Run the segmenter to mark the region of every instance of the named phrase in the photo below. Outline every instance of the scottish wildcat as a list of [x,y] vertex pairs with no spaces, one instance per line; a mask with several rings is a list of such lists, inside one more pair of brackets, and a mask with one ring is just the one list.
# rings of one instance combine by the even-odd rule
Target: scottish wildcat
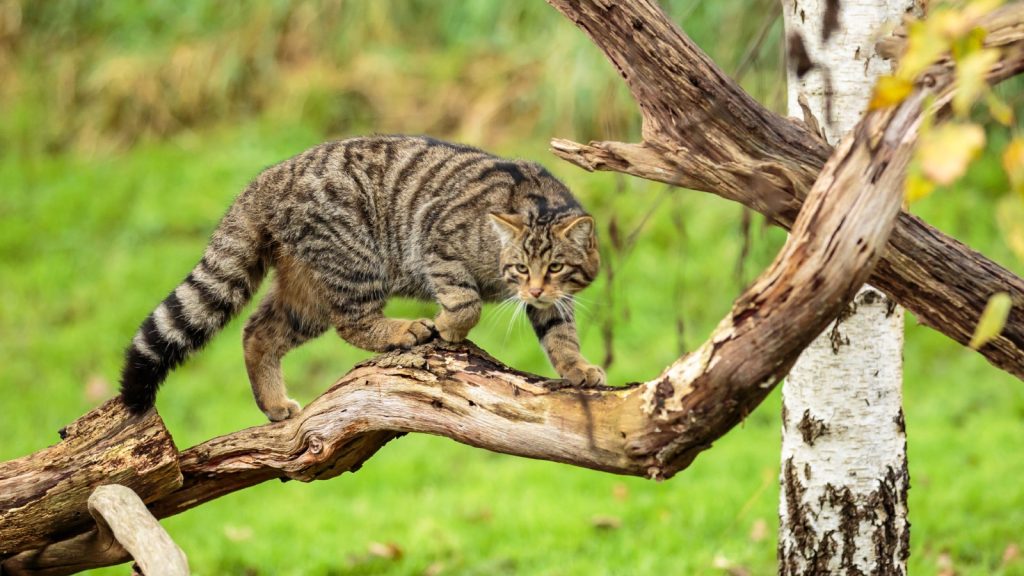
[[[517,298],[526,303],[528,317],[555,370],[573,384],[600,384],[605,373],[581,357],[574,323],[572,294],[586,287],[598,273],[599,261],[593,222],[565,186],[538,164],[502,159],[470,147],[420,137],[373,136],[323,144],[263,171],[238,197],[217,228],[201,260],[182,283],[145,319],[127,349],[120,394],[132,412],[141,413],[153,406],[157,389],[168,373],[206,342],[249,302],[270,266],[276,268],[273,284],[244,329],[244,359],[257,404],[270,420],[281,420],[299,413],[299,404],[287,396],[279,362],[289,350],[333,327],[350,344],[372,351],[411,347],[438,335],[448,341],[462,341],[480,317],[481,302]],[[394,295],[436,300],[441,308],[435,319],[400,320],[381,314],[388,297]]]

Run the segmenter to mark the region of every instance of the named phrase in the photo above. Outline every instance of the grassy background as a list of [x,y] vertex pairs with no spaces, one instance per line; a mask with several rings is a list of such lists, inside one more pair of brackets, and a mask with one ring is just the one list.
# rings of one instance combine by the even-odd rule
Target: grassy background
[[[610,174],[588,174],[558,161],[545,150],[549,137],[632,140],[640,132],[635,107],[611,66],[574,26],[542,2],[430,1],[220,3],[213,0],[128,2],[0,0],[0,417],[0,460],[17,457],[57,441],[56,430],[114,393],[122,350],[141,319],[193,266],[219,217],[245,183],[264,167],[327,139],[371,132],[428,133],[543,162],[568,183],[603,225],[606,251],[613,229],[623,238],[636,233],[632,249],[605,254],[614,271],[585,292],[580,324],[586,355],[599,361],[611,353],[610,378],[614,383],[647,379],[706,336],[744,286],[769,262],[785,237],[755,215],[746,226],[742,209],[711,196]],[[431,436],[406,437],[387,446],[358,473],[318,484],[268,483],[163,521],[199,574],[769,574],[774,572],[779,434],[778,393],[671,482],[655,483],[486,453]],[[912,573],[1024,574],[1024,526],[1023,385],[907,315],[905,404],[911,458]],[[263,421],[248,389],[240,347],[241,318],[169,380],[157,404],[180,448]],[[741,70],[743,86],[768,106],[780,110],[784,95],[777,21],[758,50],[751,43],[777,10],[774,0],[664,1],[672,17],[729,73]],[[974,166],[964,185],[914,206],[927,220],[1019,273],[1024,272],[998,232],[993,213],[1007,185],[991,153]],[[289,355],[284,366],[292,393],[306,403],[365,355],[329,334]],[[489,308],[472,338],[512,366],[552,375],[529,327]],[[431,314],[430,305],[401,301],[389,306],[392,314]],[[993,149],[1007,136],[993,132]]]

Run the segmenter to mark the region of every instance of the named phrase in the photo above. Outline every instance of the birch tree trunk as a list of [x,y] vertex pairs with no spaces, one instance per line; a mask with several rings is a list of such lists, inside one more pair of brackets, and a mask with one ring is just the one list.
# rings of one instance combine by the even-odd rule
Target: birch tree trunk
[[[805,350],[783,384],[779,561],[779,574],[905,574],[909,547],[909,524],[907,520],[908,479],[902,397],[903,310],[882,293],[865,284],[840,318]],[[783,0],[785,30],[790,57],[787,63],[789,116],[802,117],[833,146],[857,124],[868,102],[876,77],[891,71],[889,62],[875,55],[875,43],[884,27],[897,25],[904,14],[914,10],[914,0]]]

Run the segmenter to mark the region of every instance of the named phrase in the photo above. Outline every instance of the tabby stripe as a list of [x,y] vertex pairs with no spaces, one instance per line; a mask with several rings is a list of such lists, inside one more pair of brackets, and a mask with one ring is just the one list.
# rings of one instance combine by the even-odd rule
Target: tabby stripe
[[428,147],[440,147],[462,153],[485,153],[481,150],[474,147],[462,144],[438,140],[429,136],[419,137],[418,139],[426,143]]
[[146,359],[156,364],[160,364],[162,362],[162,358],[157,353],[152,350],[146,342],[145,338],[141,331],[138,331],[134,336],[132,342],[132,349]]
[[531,322],[538,340],[542,340],[550,331],[556,327],[566,323],[560,316],[556,316],[540,324]]
[[479,299],[474,297],[466,301],[452,305],[447,305],[442,302],[441,305],[443,309],[450,313],[456,313],[474,306],[479,306],[480,302]]
[[444,280],[444,284],[439,284],[439,287],[454,287],[471,290],[477,290],[477,285],[470,281],[463,280],[454,275],[446,273],[438,273],[429,273],[428,276],[433,279],[440,279]]
[[284,306],[286,319],[292,332],[297,335],[307,340],[317,337],[324,332],[322,326],[309,323],[307,319],[297,313],[290,307]]
[[438,220],[447,220],[447,216],[451,213],[468,206],[473,206],[479,204],[481,200],[486,198],[495,192],[493,187],[483,186],[476,187],[475,189],[464,186],[459,200],[454,202],[439,203],[431,208],[430,212],[423,218],[420,227],[424,235],[429,234]]
[[331,159],[334,151],[338,146],[340,142],[334,141],[321,145],[322,152],[322,156],[318,165],[314,172],[317,177],[322,178],[327,168],[327,165]]
[[153,314],[150,314],[143,323],[140,329],[146,342],[151,350],[161,358],[161,365],[169,367],[173,367],[180,363],[184,358],[187,352],[182,346],[166,338],[160,331],[155,321]]
[[201,259],[197,267],[214,281],[226,287],[232,293],[232,297],[241,295],[242,299],[248,300],[251,295],[249,284],[246,280],[238,278],[233,275],[237,272],[224,269],[213,262],[204,255]]
[[205,304],[213,308],[213,310],[221,314],[226,318],[233,314],[235,307],[233,303],[223,298],[204,282],[200,281],[193,272],[189,274],[184,282],[197,291]]
[[499,162],[493,164],[472,180],[472,183],[482,182],[492,175],[496,174],[505,175],[511,177],[513,184],[517,185],[526,180],[527,178],[520,168],[516,165],[510,162]]
[[187,336],[191,349],[197,349],[207,340],[210,331],[205,327],[197,326],[193,324],[189,314],[186,310],[183,303],[175,291],[168,296],[163,303],[170,318],[174,324],[175,328]]
[[171,317],[167,308],[163,302],[152,313],[155,325],[158,330],[164,339],[187,352],[193,349],[193,342],[191,338],[177,327],[176,323]]

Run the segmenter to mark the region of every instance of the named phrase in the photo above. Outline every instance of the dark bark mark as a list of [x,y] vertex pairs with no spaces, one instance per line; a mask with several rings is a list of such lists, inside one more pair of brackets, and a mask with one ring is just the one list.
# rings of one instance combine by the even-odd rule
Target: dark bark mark
[[787,42],[788,46],[787,54],[789,59],[789,65],[794,71],[798,78],[802,78],[811,70],[816,66],[812,61],[801,36],[795,33],[790,35]]
[[797,427],[801,434],[803,441],[809,446],[813,446],[816,440],[823,435],[828,433],[829,429],[826,423],[822,420],[814,417],[809,410],[805,410],[802,418]]
[[823,17],[822,34],[822,42],[826,43],[829,39],[834,31],[839,28],[840,0],[827,0]]

